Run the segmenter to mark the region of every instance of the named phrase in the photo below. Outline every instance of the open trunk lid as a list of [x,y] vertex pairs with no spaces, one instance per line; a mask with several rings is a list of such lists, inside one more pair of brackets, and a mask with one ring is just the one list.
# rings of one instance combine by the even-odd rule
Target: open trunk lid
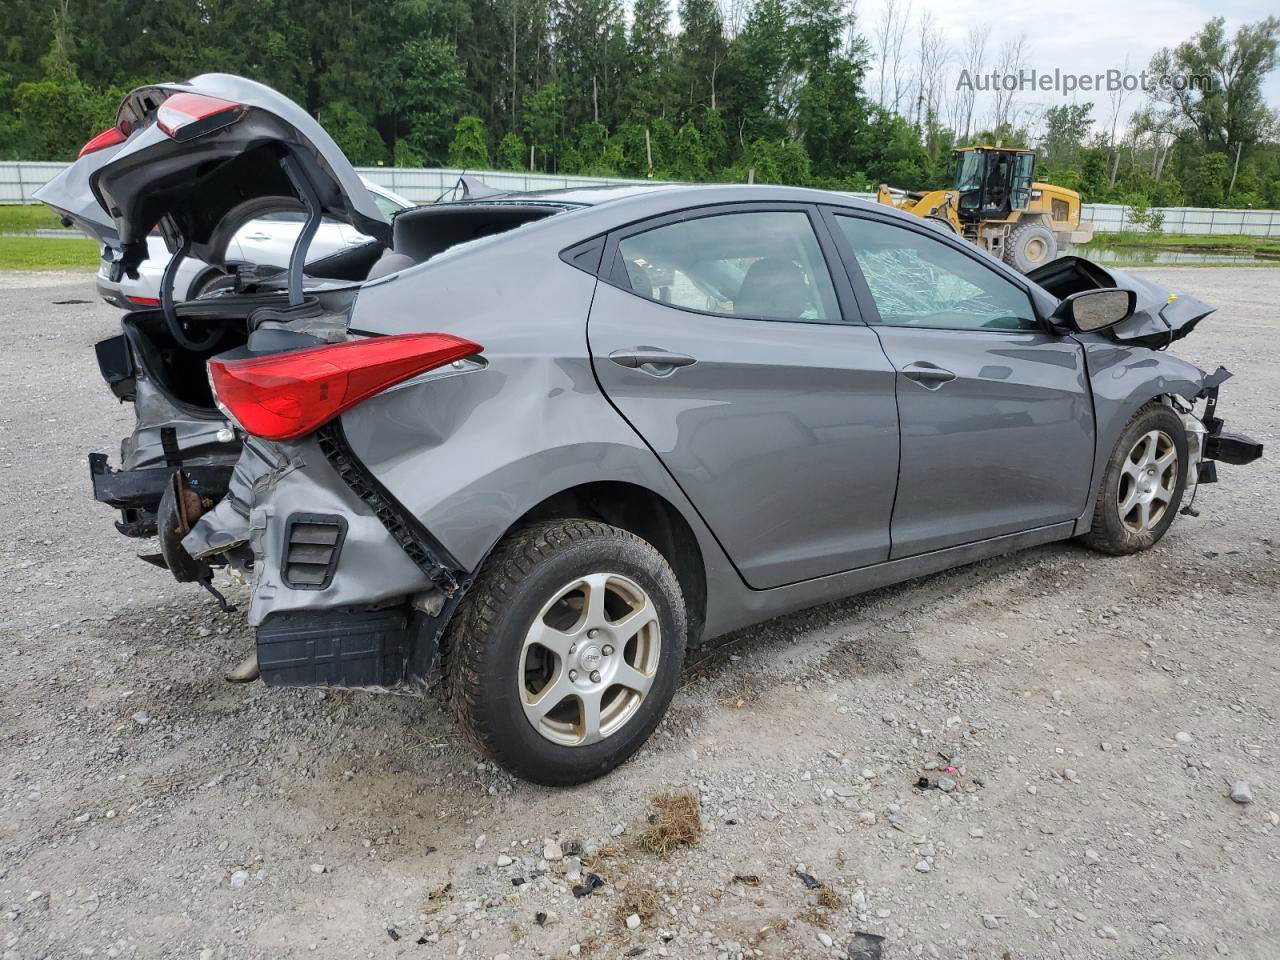
[[1134,343],[1154,348],[1164,347],[1190,333],[1200,321],[1217,309],[1188,294],[1173,292],[1144,278],[1121,270],[1104,267],[1082,257],[1066,256],[1050,262],[1028,273],[1027,277],[1051,294],[1060,299],[1085,290],[1108,288],[1131,290],[1137,295],[1134,313],[1126,320],[1104,331],[1105,335],[1119,341]]
[[[132,272],[147,255],[147,235],[158,223],[173,243],[178,234],[190,243],[189,256],[224,267],[228,244],[242,223],[273,210],[313,201],[322,215],[346,222],[365,235],[390,243],[391,225],[338,146],[311,115],[285,96],[260,83],[226,74],[204,74],[184,83],[160,84],[136,89],[122,101],[115,128],[128,139],[110,149],[86,154],[38,198],[85,221],[77,224],[109,243],[105,223],[93,214],[84,192],[84,184],[114,229],[120,272]],[[74,188],[80,189],[75,206],[68,200]]]
[[76,227],[109,250],[103,249],[104,259],[116,259],[120,245],[120,239],[113,218],[107,214],[94,195],[88,179],[119,153],[124,144],[119,143],[84,155],[34,192],[33,197],[53,209],[64,221]]

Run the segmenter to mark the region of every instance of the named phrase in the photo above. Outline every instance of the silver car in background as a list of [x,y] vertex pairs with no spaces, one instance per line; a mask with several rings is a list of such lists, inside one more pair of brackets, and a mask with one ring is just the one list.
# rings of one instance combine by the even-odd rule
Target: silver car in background
[[[264,684],[414,689],[441,673],[452,710],[478,748],[512,771],[540,784],[571,785],[602,775],[638,751],[661,720],[678,684],[686,647],[774,616],[1022,548],[1072,538],[1114,555],[1149,549],[1166,534],[1191,488],[1215,480],[1218,462],[1250,463],[1262,445],[1224,430],[1217,399],[1227,371],[1208,373],[1164,351],[1214,311],[1208,303],[1075,257],[1021,275],[966,243],[894,210],[817,190],[751,185],[638,186],[479,196],[401,211],[390,222],[323,128],[282,94],[240,77],[215,74],[135,90],[122,105],[112,146],[86,154],[41,197],[111,242],[126,274],[147,259],[149,228],[159,222],[180,251],[222,268],[246,205],[301,204],[308,216],[283,272],[247,279],[216,297],[177,303],[172,284],[162,283],[160,308],[123,314],[121,335],[96,344],[104,379],[138,414],[118,469],[90,454],[94,496],[121,511],[121,533],[156,539],[151,561],[212,592],[215,569],[248,579],[259,672]],[[371,240],[320,260],[306,251],[324,216],[343,221]]]
[[[280,210],[265,214],[245,224],[234,236],[228,248],[228,266],[251,265],[284,267],[307,218],[300,210]],[[100,296],[110,304],[128,310],[158,307],[162,277],[170,255],[163,236],[156,230],[148,235],[148,258],[139,265],[136,279],[125,275],[114,281],[111,276],[112,259],[103,258],[96,277],[96,288]],[[234,287],[234,277],[226,270],[188,257],[180,266],[175,277],[175,289],[180,300],[193,300],[215,290]],[[318,259],[371,240],[340,220],[325,218],[310,243],[308,256]],[[412,202],[361,177],[378,207],[389,218],[399,211],[413,206]]]

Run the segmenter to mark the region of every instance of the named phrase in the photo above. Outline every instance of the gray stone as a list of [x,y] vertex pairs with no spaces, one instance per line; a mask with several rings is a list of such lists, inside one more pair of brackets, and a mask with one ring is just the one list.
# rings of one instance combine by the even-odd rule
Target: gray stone
[[1236,781],[1231,786],[1230,799],[1239,804],[1248,804],[1253,800],[1250,787],[1248,783],[1244,781]]

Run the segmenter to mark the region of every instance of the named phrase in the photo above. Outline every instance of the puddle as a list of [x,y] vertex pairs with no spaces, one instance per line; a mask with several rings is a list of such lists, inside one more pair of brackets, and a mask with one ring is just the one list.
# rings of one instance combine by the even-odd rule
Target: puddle
[[1090,246],[1082,249],[1079,254],[1101,264],[1124,265],[1191,265],[1214,266],[1280,266],[1280,260],[1257,257],[1247,251],[1224,251],[1214,252],[1118,246]]

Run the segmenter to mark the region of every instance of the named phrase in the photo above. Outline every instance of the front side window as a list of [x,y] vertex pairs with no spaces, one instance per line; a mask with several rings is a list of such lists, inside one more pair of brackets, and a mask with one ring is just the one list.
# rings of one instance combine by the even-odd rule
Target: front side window
[[1027,293],[975,259],[934,238],[901,227],[867,219],[836,215],[836,222],[848,241],[880,315],[880,321],[887,325],[962,329],[1037,330],[1041,328]]
[[661,226],[623,238],[617,246],[631,291],[645,298],[687,310],[765,320],[837,322],[840,318],[832,282],[807,213],[800,211],[762,211],[718,214]]

